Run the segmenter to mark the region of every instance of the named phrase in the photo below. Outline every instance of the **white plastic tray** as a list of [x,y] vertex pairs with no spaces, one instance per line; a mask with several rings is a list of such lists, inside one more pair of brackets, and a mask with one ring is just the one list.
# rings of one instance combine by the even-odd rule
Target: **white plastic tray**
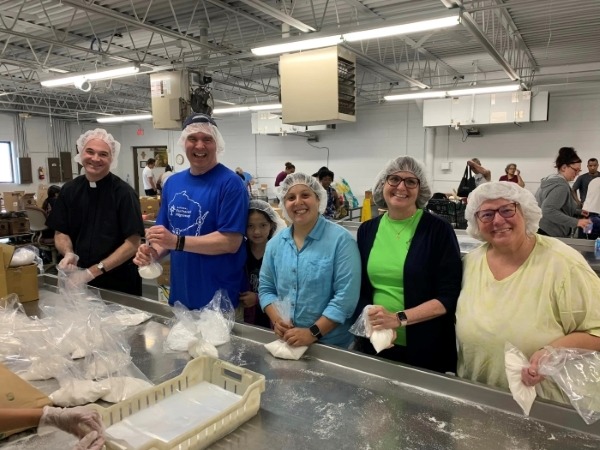
[[[260,407],[260,397],[265,388],[265,376],[208,356],[203,356],[190,361],[179,376],[141,392],[126,400],[107,408],[92,404],[100,413],[107,428],[139,412],[158,404],[162,401],[202,382],[209,383],[241,397],[230,406],[211,417],[200,418],[197,424],[191,422],[187,431],[165,442],[159,439],[148,439],[147,435],[140,437],[143,444],[136,446],[138,450],[202,449],[223,437],[257,414]],[[116,441],[111,441],[106,444],[108,450],[120,450],[131,448]]]

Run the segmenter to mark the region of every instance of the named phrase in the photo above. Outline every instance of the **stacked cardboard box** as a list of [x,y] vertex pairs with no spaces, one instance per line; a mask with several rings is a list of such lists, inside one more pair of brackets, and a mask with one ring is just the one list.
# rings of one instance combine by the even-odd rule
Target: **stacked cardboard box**
[[140,203],[142,215],[144,215],[146,220],[155,220],[157,216],[160,206],[160,199],[155,197],[140,197]]
[[0,298],[6,297],[7,295],[12,293],[17,294],[21,303],[37,300],[39,299],[38,277],[38,270],[36,265],[32,264],[16,267],[9,267],[15,250],[15,246],[0,243]]
[[29,218],[25,217],[18,217],[12,218],[7,219],[9,230],[9,234],[14,235],[26,233],[30,232]]
[[8,191],[3,193],[4,209],[9,212],[20,211],[24,209],[23,197],[26,193],[23,191]]

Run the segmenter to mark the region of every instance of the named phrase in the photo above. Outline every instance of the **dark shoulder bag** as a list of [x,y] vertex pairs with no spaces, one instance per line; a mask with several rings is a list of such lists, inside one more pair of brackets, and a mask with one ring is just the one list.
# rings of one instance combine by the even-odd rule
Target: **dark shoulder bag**
[[471,168],[467,165],[457,191],[457,195],[460,197],[467,197],[476,187],[476,183],[472,173]]

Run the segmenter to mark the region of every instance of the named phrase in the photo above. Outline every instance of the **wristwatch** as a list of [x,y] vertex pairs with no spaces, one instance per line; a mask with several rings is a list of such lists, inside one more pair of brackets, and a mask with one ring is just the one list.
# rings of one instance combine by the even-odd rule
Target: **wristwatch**
[[407,326],[408,322],[408,319],[404,311],[400,311],[396,313],[396,316],[400,324],[400,327],[404,327]]
[[319,328],[316,324],[313,324],[313,325],[309,327],[309,329],[313,337],[317,338],[317,340],[318,340],[323,337]]
[[106,270],[103,262],[99,262],[101,263],[98,263],[96,267],[104,274],[108,272]]

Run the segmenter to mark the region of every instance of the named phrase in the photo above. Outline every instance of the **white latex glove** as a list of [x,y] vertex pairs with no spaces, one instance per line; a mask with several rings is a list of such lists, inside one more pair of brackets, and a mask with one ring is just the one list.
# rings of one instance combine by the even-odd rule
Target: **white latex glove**
[[92,431],[84,437],[74,446],[72,450],[100,450],[103,446],[105,442],[105,438],[100,434],[96,431]]
[[68,283],[71,287],[79,289],[85,286],[86,284],[94,279],[93,275],[89,269],[81,270],[83,269],[79,269],[67,274]]
[[72,271],[77,269],[77,263],[79,259],[78,255],[75,254],[71,252],[67,252],[64,256],[63,258],[58,265],[58,268],[63,270],[64,271]]
[[61,408],[46,406],[43,409],[43,413],[38,426],[38,434],[44,434],[48,432],[47,427],[54,427],[66,432],[72,434],[81,439],[86,437],[91,431],[95,431],[99,434],[95,437],[102,436],[104,428],[100,414],[96,411],[92,409],[83,407],[65,408]]

